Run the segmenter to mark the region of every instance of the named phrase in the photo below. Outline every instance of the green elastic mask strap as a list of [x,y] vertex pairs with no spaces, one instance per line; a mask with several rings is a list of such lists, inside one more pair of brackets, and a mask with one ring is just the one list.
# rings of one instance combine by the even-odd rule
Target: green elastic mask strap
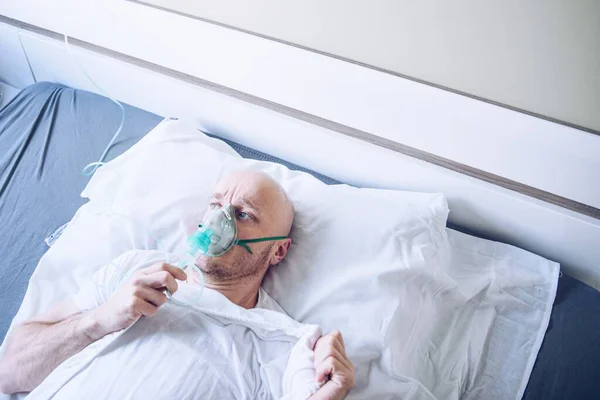
[[273,237],[269,237],[253,239],[239,240],[237,240],[235,244],[239,245],[243,247],[251,254],[253,254],[252,250],[251,249],[248,245],[248,243],[254,243],[267,241],[271,241],[280,240],[288,238],[287,236],[277,236]]

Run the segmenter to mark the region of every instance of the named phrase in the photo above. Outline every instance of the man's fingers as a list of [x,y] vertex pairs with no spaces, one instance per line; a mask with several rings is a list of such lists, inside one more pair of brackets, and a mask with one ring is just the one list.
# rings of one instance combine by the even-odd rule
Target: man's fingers
[[[335,356],[350,367],[353,366],[352,365],[346,354],[344,345],[343,340],[339,331],[335,331],[320,338],[319,338],[315,345],[314,351],[315,355],[315,362],[320,362],[328,356]],[[329,349],[334,349],[338,351],[335,353]]]
[[314,350],[315,366],[317,373],[316,377],[318,382],[324,382],[329,374],[333,379],[339,378],[336,374],[342,376],[354,376],[354,366],[346,354],[342,336],[339,331],[333,331],[317,340]]
[[342,348],[345,348],[345,345],[342,334],[341,333],[339,330],[335,330],[326,335],[332,337],[334,341],[338,342],[341,344]]
[[172,265],[165,263],[158,263],[149,267],[139,270],[145,274],[151,274],[155,272],[164,271],[168,272],[176,279],[183,281],[187,280],[187,275],[182,269]]
[[143,315],[147,317],[151,317],[155,315],[158,311],[158,307],[155,306],[146,301],[139,298],[136,298],[134,306],[135,310],[139,312]]
[[154,283],[150,286],[156,288],[166,287],[171,293],[175,293],[178,289],[178,285],[175,279],[171,273],[167,271],[160,271],[153,274],[149,276],[154,279]]
[[166,288],[172,293],[176,292],[178,285],[175,279],[171,273],[164,270],[153,272],[154,273],[138,276],[135,280],[134,278],[133,284],[137,286],[147,286],[154,289]]
[[314,348],[315,352],[324,350],[324,348],[333,347],[345,355],[345,350],[344,346],[343,341],[341,341],[337,335],[328,334],[318,339],[316,343]]
[[314,364],[316,368],[326,360],[330,358],[338,362],[339,366],[349,371],[353,371],[354,367],[351,361],[343,351],[339,351],[336,347],[323,347],[323,348],[315,350],[315,360]]
[[341,361],[333,357],[328,357],[316,366],[316,380],[320,383],[325,382],[329,375],[334,375],[337,373],[348,372],[352,372],[346,366],[341,363]]
[[134,295],[152,304],[157,307],[161,306],[168,300],[165,294],[155,289],[150,288],[146,286],[138,286],[134,291]]
[[328,359],[321,362],[317,365],[316,366],[316,382],[321,383],[325,382],[328,376],[333,373],[333,361],[332,359]]
[[343,338],[339,331],[334,331],[316,340],[314,350],[316,377],[317,383],[326,383],[320,388],[318,393],[324,395],[324,398],[339,398],[342,389],[344,397],[353,386],[355,377],[354,366],[346,354]]
[[329,357],[331,357],[342,360],[344,357],[343,353],[335,347],[329,346],[317,346],[314,352],[314,365],[316,366],[320,365],[323,361]]

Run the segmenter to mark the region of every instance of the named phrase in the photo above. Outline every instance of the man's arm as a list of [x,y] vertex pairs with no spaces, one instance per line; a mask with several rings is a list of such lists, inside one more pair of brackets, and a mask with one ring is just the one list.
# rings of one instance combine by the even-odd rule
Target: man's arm
[[70,300],[55,307],[46,314],[40,316],[17,327],[8,339],[6,351],[0,363],[0,392],[11,393],[31,391],[37,386],[61,363],[93,342],[110,333],[126,328],[135,322],[142,316],[154,316],[159,307],[166,302],[166,296],[162,291],[167,288],[172,294],[178,289],[175,279],[186,280],[186,274],[179,268],[165,264],[157,264],[135,272],[130,280],[124,284],[103,304],[94,310],[81,312],[74,301]]
[[310,400],[341,400],[345,398],[350,390],[354,385],[355,375],[354,366],[346,354],[343,338],[339,331],[335,331],[318,339],[315,345],[314,351],[316,375],[317,383],[325,382],[323,386],[308,399]]
[[75,354],[100,337],[100,332],[93,319],[91,312],[80,313],[74,301],[70,300],[58,305],[48,313],[35,320],[28,321],[17,327],[8,339],[6,352],[0,365],[0,392],[7,393],[13,393],[33,390],[55,368],[66,359]]

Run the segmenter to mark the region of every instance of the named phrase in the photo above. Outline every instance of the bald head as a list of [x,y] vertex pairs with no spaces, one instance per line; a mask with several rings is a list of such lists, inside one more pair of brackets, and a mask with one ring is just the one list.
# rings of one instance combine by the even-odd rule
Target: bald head
[[266,173],[257,171],[245,170],[240,170],[228,174],[219,181],[214,190],[214,196],[223,198],[236,207],[235,200],[254,209],[261,224],[266,230],[270,236],[289,236],[294,216],[294,210],[293,205],[287,194],[281,185]]

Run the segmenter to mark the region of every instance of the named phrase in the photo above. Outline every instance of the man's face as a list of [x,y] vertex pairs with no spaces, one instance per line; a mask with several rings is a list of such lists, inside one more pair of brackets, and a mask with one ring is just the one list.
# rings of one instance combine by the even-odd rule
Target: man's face
[[[217,185],[209,202],[208,208],[218,208],[225,204],[230,204],[234,207],[238,231],[238,239],[250,239],[274,236],[288,236],[293,212],[286,198],[278,184],[266,175],[252,172],[238,172],[226,176]],[[224,254],[218,257],[201,256],[197,261],[197,265],[204,272],[206,279],[218,281],[235,281],[264,274],[270,265],[279,262],[285,254],[290,243],[285,244],[289,239],[255,243],[250,244],[253,254],[240,246],[236,245]],[[278,257],[282,244],[285,248],[283,256]]]

